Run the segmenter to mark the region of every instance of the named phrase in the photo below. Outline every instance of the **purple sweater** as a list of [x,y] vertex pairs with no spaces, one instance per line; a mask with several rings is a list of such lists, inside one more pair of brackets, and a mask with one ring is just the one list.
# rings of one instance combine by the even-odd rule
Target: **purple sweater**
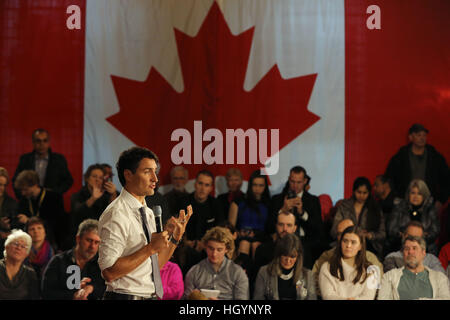
[[184,283],[182,273],[180,267],[176,264],[168,261],[160,271],[161,279],[164,292],[162,300],[180,300],[183,295],[184,291]]

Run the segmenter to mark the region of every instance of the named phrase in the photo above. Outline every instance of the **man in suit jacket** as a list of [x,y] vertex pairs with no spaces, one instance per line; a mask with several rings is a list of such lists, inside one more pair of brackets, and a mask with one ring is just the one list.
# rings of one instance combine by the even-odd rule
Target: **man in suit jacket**
[[308,177],[305,169],[299,165],[290,169],[290,174],[282,193],[273,196],[269,210],[269,216],[266,229],[269,234],[274,233],[276,220],[277,216],[280,211],[292,211],[298,218],[299,227],[297,230],[304,248],[304,266],[311,269],[314,262],[324,249],[323,238],[324,240],[323,224],[321,216],[321,209],[318,197],[310,194],[305,188],[308,183]]
[[[19,160],[19,163],[12,180],[14,186],[15,181],[19,173],[25,170],[33,170],[37,172],[39,177],[39,185],[47,189],[62,195],[65,192],[73,185],[73,177],[68,169],[67,162],[64,156],[60,154],[52,152],[50,145],[50,136],[46,129],[36,129],[32,135],[33,151],[22,155]],[[14,187],[14,191],[17,199],[22,197],[21,192]]]

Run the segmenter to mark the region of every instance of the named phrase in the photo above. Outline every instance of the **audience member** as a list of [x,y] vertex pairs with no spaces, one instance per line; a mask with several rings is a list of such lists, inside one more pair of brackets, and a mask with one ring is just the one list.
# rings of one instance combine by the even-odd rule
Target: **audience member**
[[234,262],[242,267],[246,273],[248,277],[249,277],[253,267],[253,259],[247,254],[242,253],[237,250],[239,242],[238,239],[238,234],[236,228],[232,226],[229,222],[226,222],[223,227],[227,228],[229,230],[231,234],[235,244],[233,249],[229,250],[227,253],[227,257]]
[[39,283],[35,272],[32,268],[25,265],[24,262],[30,251],[32,241],[30,236],[21,230],[13,230],[7,238],[5,243],[4,258],[0,260],[0,300],[35,300],[39,299]]
[[370,273],[368,269],[370,265],[366,258],[366,249],[364,232],[356,226],[351,226],[344,230],[339,242],[338,247],[330,261],[323,264],[320,270],[319,279],[319,284],[321,295],[324,300],[374,300],[376,293],[376,286],[369,285],[373,280],[376,274]]
[[183,276],[180,268],[177,264],[170,261],[167,261],[163,268],[160,270],[160,274],[163,288],[163,300],[180,300],[184,293],[184,287]]
[[[167,199],[158,191],[159,187],[157,182],[157,185],[154,191],[154,195],[146,196],[145,199],[147,206],[153,210],[155,206],[160,206],[162,211],[162,221],[164,226],[168,220],[172,217]],[[175,217],[178,217],[178,214],[176,214]]]
[[52,152],[50,145],[50,136],[47,130],[43,129],[35,129],[32,135],[33,151],[22,155],[19,160],[19,163],[12,180],[16,197],[19,200],[22,196],[21,192],[15,186],[15,182],[19,174],[20,173],[25,170],[32,170],[37,172],[38,176],[38,185],[61,195],[70,189],[73,183],[73,179],[67,165],[67,162],[64,156],[60,154]]
[[[42,290],[43,298],[49,300],[101,300],[106,287],[104,280],[101,276],[101,272],[98,263],[98,250],[100,239],[98,232],[98,220],[88,219],[80,223],[76,237],[76,247],[54,256],[48,265],[44,273],[42,281]],[[69,269],[70,266],[75,266],[79,268],[80,282],[80,287],[78,290],[74,285],[72,289],[67,286],[74,274],[78,271]]]
[[415,179],[419,179],[425,181],[430,190],[430,193],[436,201],[438,210],[442,204],[446,202],[450,192],[450,172],[445,158],[432,146],[427,143],[427,135],[429,131],[423,125],[415,123],[409,128],[409,144],[401,147],[397,153],[391,158],[386,169],[385,176],[392,179],[398,195],[404,195],[411,181]]
[[18,205],[18,213],[12,223],[12,227],[24,230],[26,224],[31,217],[36,216],[42,219],[45,223],[47,227],[47,235],[49,240],[53,247],[57,250],[63,249],[66,244],[66,239],[69,229],[69,217],[64,210],[63,200],[62,196],[50,190],[39,186],[39,178],[37,172],[30,170],[24,170],[16,177],[15,186],[21,192],[23,196]]
[[[337,249],[337,245],[340,241],[342,233],[349,227],[354,226],[354,222],[350,219],[344,219],[339,222],[336,229],[337,231],[337,242],[334,247],[324,252],[315,262],[312,271],[316,281],[318,287],[319,273],[322,266],[325,262],[331,263],[330,262],[335,253]],[[383,272],[383,266],[378,259],[376,255],[368,250],[366,250],[366,259],[370,265],[374,265],[378,267],[380,271],[380,277]],[[318,295],[320,295],[320,289],[317,290]]]
[[268,215],[268,207],[270,203],[270,195],[267,177],[258,169],[251,174],[248,185],[246,197],[238,203],[235,202],[231,203],[228,217],[230,224],[238,229],[238,241],[239,243],[238,252],[254,257],[256,249],[260,244],[266,240],[265,226]]
[[425,299],[450,299],[450,292],[448,278],[441,272],[435,271],[423,265],[423,261],[426,255],[426,241],[420,237],[408,236],[403,240],[402,247],[404,262],[404,267],[393,269],[383,275],[378,300],[402,300]]
[[[385,273],[395,268],[400,268],[404,266],[404,261],[403,254],[402,250],[390,253],[386,256],[383,263]],[[402,240],[410,236],[420,237],[423,238],[424,232],[423,226],[420,222],[416,221],[410,221],[407,226],[404,233],[402,235]],[[423,261],[423,265],[433,270],[438,271],[445,273],[445,269],[443,268],[439,259],[434,255],[430,253],[426,253]]]
[[219,195],[217,198],[221,205],[224,211],[226,220],[228,220],[228,216],[231,203],[235,202],[238,203],[245,198],[245,194],[241,190],[243,179],[241,171],[237,168],[229,168],[226,174],[226,183],[228,188],[228,192]]
[[100,164],[101,168],[102,167],[104,174],[104,181],[112,182],[113,180],[114,175],[112,166],[107,163]]
[[255,284],[255,288],[253,298],[255,300],[316,300],[317,298],[315,285],[313,276],[311,271],[303,267],[303,252],[300,240],[295,234],[287,234],[277,242],[275,250],[274,258],[271,263],[261,268],[258,273]]
[[420,221],[424,230],[424,237],[427,243],[428,252],[438,255],[436,243],[435,242],[439,234],[440,229],[439,222],[435,206],[433,204],[433,199],[427,186],[423,180],[416,180],[411,181],[405,197],[394,209],[388,222],[388,232],[389,242],[398,248],[400,245],[402,235],[405,231],[406,227],[410,221]]
[[386,177],[383,175],[378,175],[375,179],[373,186],[374,193],[379,204],[382,210],[385,222],[389,219],[391,213],[395,205],[399,203],[401,199],[397,197],[394,192],[391,179]]
[[217,226],[224,222],[224,214],[217,199],[216,199],[210,195],[213,190],[213,186],[214,178],[211,172],[202,169],[197,175],[195,185],[195,191],[189,195],[188,199],[183,203],[179,209],[185,209],[191,203],[195,215],[192,216],[192,220],[186,229],[186,239],[191,241],[190,246],[197,247],[197,244],[201,243],[199,240],[205,235],[206,231],[215,226]]
[[355,225],[361,229],[367,241],[367,249],[374,252],[381,260],[383,248],[385,237],[386,239],[385,225],[381,209],[371,195],[371,185],[369,180],[365,177],[357,177],[353,184],[353,192],[351,198],[345,199],[338,205],[331,232],[332,237],[336,239],[337,231],[337,226],[340,221],[344,219],[351,219]]
[[32,242],[31,249],[28,257],[26,263],[32,267],[35,271],[39,281],[41,280],[44,271],[47,265],[53,256],[54,255],[54,251],[50,243],[46,238],[46,231],[44,223],[39,217],[33,217],[28,220],[26,227],[26,232],[31,236]]
[[185,278],[185,289],[184,294],[185,298],[192,298],[191,294],[200,295],[200,289],[211,289],[220,291],[218,298],[220,300],[245,300],[249,299],[249,285],[247,276],[242,268],[226,257],[227,252],[234,249],[234,241],[231,234],[228,229],[221,227],[215,227],[207,231],[202,240],[203,244],[206,250],[207,258],[192,267],[187,274]]
[[84,186],[76,193],[72,194],[71,199],[72,238],[74,236],[80,223],[87,219],[93,219],[98,220],[101,215],[108,205],[117,197],[118,193],[116,187],[113,182],[105,178],[105,173],[101,164],[94,164],[89,166],[84,175]]
[[271,236],[268,240],[263,243],[256,249],[254,261],[254,270],[253,275],[256,276],[258,272],[261,267],[270,263],[274,258],[275,245],[277,241],[283,237],[287,234],[297,234],[298,221],[295,215],[290,211],[280,211],[277,216],[277,220],[275,226],[276,233]]
[[189,195],[185,188],[185,186],[188,181],[188,170],[182,166],[176,166],[171,169],[170,173],[171,183],[174,188],[163,196],[167,201],[169,209],[170,216],[177,216],[179,211],[180,203],[185,203]]
[[10,233],[11,227],[11,218],[15,216],[17,211],[17,202],[11,197],[6,193],[6,188],[9,182],[9,176],[7,170],[4,168],[0,167],[0,258],[3,257],[4,243],[6,239]]
[[443,268],[447,270],[449,265],[450,259],[450,242],[448,243],[442,247],[439,253],[439,259]]
[[313,262],[321,253],[326,245],[324,244],[323,223],[321,217],[321,209],[319,199],[308,192],[304,188],[308,181],[306,170],[299,166],[291,168],[288,180],[282,192],[272,198],[267,226],[266,230],[269,234],[273,234],[275,230],[275,223],[277,215],[280,210],[287,211],[292,211],[298,218],[299,227],[297,231],[299,233],[304,252],[304,264],[306,268],[312,268]]

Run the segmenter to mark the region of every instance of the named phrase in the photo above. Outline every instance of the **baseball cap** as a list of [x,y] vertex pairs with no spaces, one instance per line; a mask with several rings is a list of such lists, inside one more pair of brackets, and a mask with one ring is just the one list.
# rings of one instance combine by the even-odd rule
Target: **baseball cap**
[[429,131],[429,130],[425,128],[422,124],[416,123],[412,125],[409,130],[409,134],[413,133],[417,133],[423,131],[425,131],[427,134]]

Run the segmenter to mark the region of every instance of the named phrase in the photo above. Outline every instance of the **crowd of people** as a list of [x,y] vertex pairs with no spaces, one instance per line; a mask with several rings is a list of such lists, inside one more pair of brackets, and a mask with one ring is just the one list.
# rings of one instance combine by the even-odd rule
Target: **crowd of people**
[[[328,195],[315,196],[309,192],[311,179],[304,167],[292,167],[281,194],[270,195],[267,176],[258,170],[250,175],[246,192],[241,191],[244,178],[238,168],[230,168],[226,175],[228,191],[213,197],[215,177],[206,168],[196,173],[193,193],[185,190],[189,177],[187,169],[181,166],[173,167],[170,174],[173,189],[164,194],[157,192],[144,198],[148,208],[161,205],[163,225],[191,205],[194,213],[170,260],[159,267],[164,295],[157,299],[296,300],[450,299],[450,227],[449,214],[450,174],[445,158],[426,141],[428,130],[420,124],[414,124],[409,131],[410,142],[391,158],[385,172],[371,181],[363,176],[355,179],[350,197],[331,204]],[[10,178],[4,167],[0,170],[0,299],[102,299],[108,284],[115,280],[101,271],[107,263],[104,258],[99,262],[100,228],[111,218],[102,214],[120,194],[112,180],[113,170],[109,164],[93,164],[85,171],[83,188],[71,195],[70,212],[64,212],[63,195],[74,183],[64,156],[51,151],[49,133],[43,129],[36,129],[32,136],[34,150],[20,157],[12,182],[16,200],[5,192]]]

